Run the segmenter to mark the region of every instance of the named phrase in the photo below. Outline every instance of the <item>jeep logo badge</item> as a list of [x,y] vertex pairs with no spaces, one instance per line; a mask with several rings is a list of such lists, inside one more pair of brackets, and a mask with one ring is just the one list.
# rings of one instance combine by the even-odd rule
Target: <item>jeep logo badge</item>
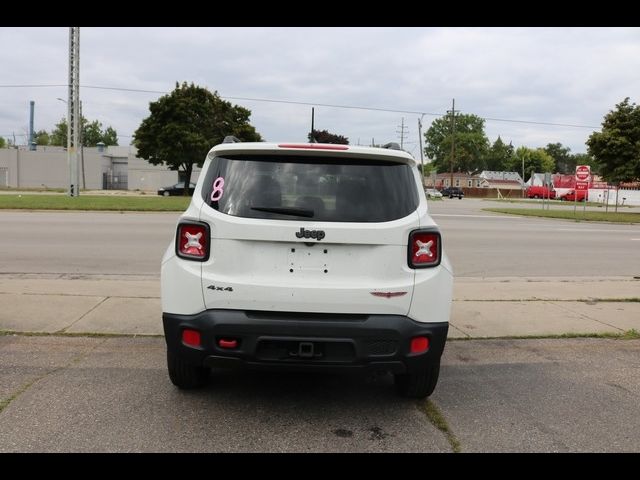
[[299,231],[295,233],[296,237],[299,238],[313,238],[318,240],[318,241],[322,240],[325,236],[325,232],[321,230],[307,230],[303,228],[305,227],[301,227]]

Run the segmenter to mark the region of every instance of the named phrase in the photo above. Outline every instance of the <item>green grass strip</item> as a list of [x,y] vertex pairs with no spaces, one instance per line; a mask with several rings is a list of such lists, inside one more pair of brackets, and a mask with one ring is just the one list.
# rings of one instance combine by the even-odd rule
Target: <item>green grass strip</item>
[[604,222],[625,223],[631,224],[640,223],[640,213],[632,212],[603,212],[589,211],[583,212],[580,208],[575,212],[572,210],[551,210],[515,208],[483,208],[484,211],[513,215],[552,218],[581,221]]
[[0,336],[9,336],[13,335],[18,336],[47,337],[78,337],[101,338],[163,338],[164,334],[138,334],[116,333],[81,332],[63,332],[59,331],[55,332],[30,332],[7,330],[0,330]]
[[49,374],[47,373],[36,378],[27,383],[20,388],[7,398],[0,401],[0,413],[14,400],[28,389],[35,383]]
[[[507,203],[512,204],[517,203],[542,206],[542,199],[518,199],[504,198],[500,199],[492,198],[483,198],[482,201],[489,201],[501,203]],[[561,207],[574,208],[574,202],[557,200],[549,200],[551,207]],[[586,202],[586,206],[604,208],[603,203],[593,202]],[[628,205],[618,205],[618,208],[632,208]],[[585,203],[583,202],[578,202],[578,208],[584,207]],[[545,205],[547,201],[545,198]],[[615,208],[611,206],[608,208]]]
[[442,413],[433,400],[428,399],[420,405],[421,410],[425,413],[429,421],[439,430],[444,433],[445,436],[452,449],[453,453],[461,453],[461,444],[451,429]]
[[640,339],[640,333],[635,329],[631,329],[626,331],[618,333],[609,332],[597,333],[574,333],[554,334],[532,335],[521,335],[482,337],[462,337],[448,338],[447,341],[458,341],[481,340],[496,340],[500,339],[513,340],[549,339],[563,339],[586,338],[612,339],[617,340],[635,340]]
[[171,211],[185,211],[192,197],[176,196],[172,197],[150,196],[99,196],[81,195],[77,197],[71,197],[64,195],[30,194],[11,195],[0,195],[0,209],[52,210],[108,211],[154,211],[158,212]]

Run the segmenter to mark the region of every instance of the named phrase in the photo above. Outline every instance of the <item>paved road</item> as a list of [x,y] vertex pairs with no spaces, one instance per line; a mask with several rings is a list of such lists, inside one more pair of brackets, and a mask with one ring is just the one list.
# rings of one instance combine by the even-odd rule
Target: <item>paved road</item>
[[[396,398],[390,375],[362,376],[270,374],[218,372],[205,390],[184,393],[171,386],[165,370],[163,338],[89,338],[0,336],[0,398],[16,397],[0,412],[0,452],[169,452],[192,451],[225,452],[445,452],[453,450],[449,439],[431,423],[423,409],[425,403]],[[550,340],[494,340],[449,342],[445,351],[440,382],[431,400],[444,416],[464,452],[640,451],[640,341],[594,339]]]
[[[506,205],[477,199],[448,199],[430,203],[430,210],[435,220],[441,227],[445,247],[452,261],[456,275],[462,277],[540,276],[583,277],[621,276],[632,277],[640,274],[640,225],[621,225],[617,224],[577,222],[529,217],[508,216],[482,211],[482,208]],[[536,205],[527,205],[533,208],[540,208]],[[525,204],[512,204],[518,207]]]
[[161,257],[172,238],[179,213],[123,213],[91,212],[16,212],[0,211],[0,273],[38,273],[159,275]]
[[[431,202],[431,211],[443,231],[445,246],[453,263],[456,275],[463,277],[540,276],[584,277],[599,276],[640,276],[640,225],[626,225],[579,223],[568,221],[504,216],[481,211],[492,202],[473,199]],[[1,211],[0,216],[0,273],[37,273],[158,275],[160,259],[171,239],[178,213],[133,213],[75,212],[71,213],[45,212],[13,212]]]

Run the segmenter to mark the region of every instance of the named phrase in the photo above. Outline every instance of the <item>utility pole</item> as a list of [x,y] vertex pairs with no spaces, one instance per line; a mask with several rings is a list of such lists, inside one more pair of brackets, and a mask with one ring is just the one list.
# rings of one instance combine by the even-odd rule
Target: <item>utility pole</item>
[[422,170],[422,179],[423,187],[426,186],[425,174],[424,155],[422,144],[422,119],[424,115],[424,113],[418,120],[418,131],[419,141],[420,155]]
[[29,131],[28,150],[33,151],[31,150],[36,150],[35,136],[34,129],[34,116],[35,102],[30,100],[30,116]]
[[84,140],[82,124],[82,102],[80,99],[79,103],[79,107],[80,129],[79,133],[80,141],[80,151],[82,174],[82,187],[86,190],[85,166],[84,159]]
[[455,154],[455,99],[452,99],[452,110],[450,111],[451,115],[451,126],[452,136],[451,145],[450,168],[450,187],[453,187],[454,160]]
[[309,143],[316,143],[316,141],[314,137],[314,107],[312,107],[311,124],[311,133]]
[[[522,188],[521,190],[522,194],[522,198],[526,197],[525,196],[525,191],[524,187],[525,179],[525,173],[524,154],[522,157]],[[533,185],[533,181],[531,185],[532,187]]]
[[68,99],[67,103],[68,111],[67,120],[68,118],[67,153],[69,172],[69,196],[74,197],[79,196],[79,182],[78,153],[77,148],[79,144],[80,117],[79,90],[79,63],[80,41],[80,27],[69,27],[69,66],[68,89]]
[[403,149],[403,144],[406,130],[409,128],[404,125],[404,117],[402,117],[401,125],[399,126],[400,130],[395,132],[399,134],[400,142],[400,148]]

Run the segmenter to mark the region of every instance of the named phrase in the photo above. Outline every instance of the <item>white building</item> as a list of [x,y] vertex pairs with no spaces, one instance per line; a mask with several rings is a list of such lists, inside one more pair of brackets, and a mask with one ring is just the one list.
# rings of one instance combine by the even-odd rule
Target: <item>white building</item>
[[[165,166],[155,166],[136,156],[138,150],[132,146],[113,146],[101,149],[97,147],[84,147],[79,164],[80,186],[89,190],[96,189],[112,189],[154,191],[161,187],[172,185],[179,181],[179,172],[170,170]],[[66,150],[61,147],[40,146],[35,150],[8,148],[0,149],[0,188],[69,188],[69,170]],[[195,182],[199,175],[200,169],[194,166],[191,181]],[[84,166],[84,187],[83,184],[83,164]]]

